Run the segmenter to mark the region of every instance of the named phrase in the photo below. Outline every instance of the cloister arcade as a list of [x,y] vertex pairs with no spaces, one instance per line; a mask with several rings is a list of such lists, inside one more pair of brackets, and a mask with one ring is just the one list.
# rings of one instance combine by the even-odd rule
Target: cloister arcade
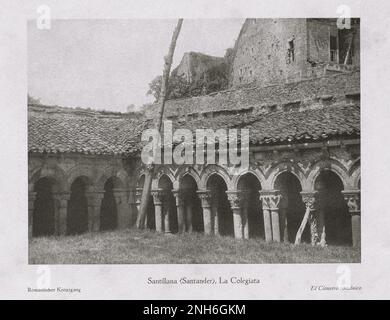
[[[259,238],[268,241],[293,242],[306,210],[310,210],[311,219],[302,236],[302,241],[322,245],[360,245],[360,166],[358,161],[347,167],[340,162],[334,160],[314,162],[309,168],[289,163],[281,163],[271,166],[257,166],[241,172],[230,170],[216,165],[179,167],[162,166],[156,169],[152,185],[151,197],[148,202],[148,212],[145,226],[157,232],[173,233],[198,232],[206,235],[229,236],[239,239]],[[67,171],[55,166],[49,169],[38,168],[32,171],[29,181],[29,220],[30,236],[67,235],[116,229],[129,228],[135,221],[140,202],[144,177],[142,167],[131,175],[124,169],[103,171],[92,174],[90,169],[76,168]]]

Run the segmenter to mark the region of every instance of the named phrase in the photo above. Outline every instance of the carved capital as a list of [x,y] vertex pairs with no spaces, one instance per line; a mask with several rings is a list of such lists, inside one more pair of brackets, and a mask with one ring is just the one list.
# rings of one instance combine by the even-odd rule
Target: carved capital
[[279,208],[282,197],[281,193],[277,190],[266,190],[264,191],[260,191],[260,199],[262,203],[262,206],[264,210],[278,210]]
[[210,190],[200,190],[202,191],[197,191],[198,196],[201,201],[201,204],[203,208],[209,208],[211,205],[211,194]]
[[63,208],[67,207],[68,201],[70,198],[70,193],[68,192],[55,192],[57,193],[53,193],[53,197],[58,201],[60,207]]
[[242,198],[243,200],[242,192],[240,191],[226,191],[227,197],[232,209],[236,209],[241,208],[242,204]]
[[104,191],[102,190],[95,190],[93,191],[87,191],[86,194],[88,201],[88,205],[97,207],[101,205],[101,202],[104,196]]
[[355,215],[359,215],[361,210],[360,205],[360,190],[344,190],[346,191],[342,191],[342,193],[347,204],[350,214]]
[[164,197],[165,193],[163,189],[154,189],[156,190],[152,190],[151,192],[152,198],[153,196],[154,205],[162,205],[162,204]]
[[318,201],[318,195],[317,191],[305,192],[307,191],[303,191],[299,194],[301,194],[302,200],[306,207],[307,209],[308,207],[311,211],[315,210],[315,206],[317,201]]

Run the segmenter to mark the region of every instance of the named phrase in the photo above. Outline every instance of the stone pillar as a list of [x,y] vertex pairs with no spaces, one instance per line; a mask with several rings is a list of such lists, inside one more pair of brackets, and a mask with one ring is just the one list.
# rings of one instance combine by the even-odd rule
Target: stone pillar
[[176,207],[177,207],[178,227],[178,233],[182,233],[185,232],[186,228],[185,219],[184,200],[184,196],[181,190],[177,189],[176,190],[172,190],[172,192],[175,198]]
[[235,238],[240,239],[242,239],[244,235],[243,234],[243,226],[241,212],[242,196],[241,191],[226,191],[229,202],[230,202],[231,208],[233,212],[234,230],[234,234]]
[[288,199],[287,194],[283,193],[281,198],[279,211],[280,211],[281,232],[282,238],[283,236],[283,241],[284,243],[288,243],[289,242],[288,225],[287,215],[288,209]]
[[248,214],[248,210],[250,198],[250,190],[246,190],[242,191],[242,215],[241,213],[242,218],[243,230],[243,235],[244,239],[249,239],[249,227]]
[[70,193],[68,192],[58,192],[53,194],[53,197],[57,206],[56,210],[55,221],[55,234],[58,235],[66,235],[67,231],[67,214],[68,202],[70,198]]
[[104,196],[104,191],[87,191],[86,193],[88,205],[88,231],[91,232],[95,232],[100,230],[100,213],[101,203]]
[[324,206],[320,197],[319,195],[317,198],[317,202],[316,207],[315,216],[317,220],[317,229],[319,240],[319,244],[322,246],[326,246],[326,234],[325,219]]
[[352,237],[353,247],[360,247],[361,243],[361,218],[360,195],[360,190],[346,190],[342,191],[345,200],[348,206],[349,212],[351,216]]
[[220,235],[219,232],[219,222],[218,211],[219,201],[217,192],[212,192],[211,195],[211,219],[213,219],[214,227],[214,234],[218,236]]
[[279,211],[279,206],[281,198],[280,192],[276,190],[265,190],[260,192],[260,199],[262,202],[263,211],[264,219],[265,235],[266,241],[272,241],[280,242],[280,234]]
[[193,217],[193,207],[191,203],[186,203],[185,207],[186,221],[186,231],[190,233],[194,232],[193,231],[193,225],[192,221]]
[[125,229],[130,227],[131,221],[131,217],[130,208],[128,204],[128,200],[127,195],[128,193],[126,189],[118,188],[114,188],[113,191],[113,196],[114,196],[117,208],[117,225],[118,229]]
[[189,190],[183,190],[184,207],[185,215],[185,219],[186,231],[190,233],[193,232],[193,203],[192,192]]
[[201,204],[203,212],[204,229],[204,233],[207,235],[213,234],[213,223],[211,211],[211,192],[208,190],[205,190],[201,191],[197,191],[197,193],[201,201]]
[[152,194],[155,208],[155,217],[156,231],[158,232],[162,232],[164,231],[163,222],[163,207],[162,209],[164,195],[164,191],[161,189],[155,189],[157,190],[152,190],[151,193]]
[[28,238],[31,239],[33,234],[33,218],[34,204],[36,197],[37,193],[35,192],[29,192],[28,195]]
[[311,243],[313,245],[321,244],[320,243],[320,238],[318,232],[318,220],[316,212],[316,203],[318,199],[318,195],[317,191],[310,192],[302,191],[301,194],[303,203],[305,204],[306,208],[306,210],[310,210],[309,221],[310,225]]
[[171,233],[170,224],[170,209],[167,203],[166,199],[164,199],[163,204],[163,211],[164,229],[164,233]]

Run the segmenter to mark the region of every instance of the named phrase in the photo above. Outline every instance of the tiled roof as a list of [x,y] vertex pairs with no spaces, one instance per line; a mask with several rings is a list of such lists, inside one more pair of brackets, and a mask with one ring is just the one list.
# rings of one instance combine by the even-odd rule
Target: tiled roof
[[251,144],[255,145],[303,141],[301,142],[320,140],[330,138],[337,136],[360,136],[360,106],[349,105],[351,106],[341,106],[316,109],[312,109],[301,111],[283,111],[264,114],[254,114],[232,115],[219,116],[214,118],[206,118],[194,119],[181,124],[179,127],[194,129],[208,128],[215,130],[221,128],[245,128],[249,129],[250,139]]
[[28,150],[32,152],[63,153],[68,153],[72,152],[90,154],[130,155],[138,151],[140,147],[140,135],[147,125],[146,121],[139,119],[132,119],[124,115],[120,116],[105,115],[98,112],[83,112],[79,110],[76,112],[29,112],[28,125]]
[[[72,152],[88,154],[131,155],[140,151],[141,145],[140,136],[143,130],[152,126],[152,123],[141,118],[133,119],[123,114],[115,116],[94,112],[90,113],[79,111],[75,113],[69,112],[50,112],[29,112],[28,129],[28,150],[32,152],[63,153],[68,153]],[[302,111],[281,111],[264,114],[246,114],[224,115],[211,118],[204,118],[194,119],[184,122],[174,122],[174,128],[202,129],[237,128],[249,128],[250,142],[254,145],[317,141],[334,137],[360,137],[360,106],[348,105],[316,109],[310,109]]]

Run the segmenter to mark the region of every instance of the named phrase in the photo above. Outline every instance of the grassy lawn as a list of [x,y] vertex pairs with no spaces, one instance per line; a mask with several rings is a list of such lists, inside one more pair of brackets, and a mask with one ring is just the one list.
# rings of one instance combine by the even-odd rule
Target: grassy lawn
[[166,235],[153,232],[132,229],[120,231],[84,234],[77,236],[34,238],[29,245],[29,263],[34,264],[164,264],[172,263],[181,264],[212,263],[216,264],[223,263],[251,263],[255,264],[268,263],[355,263],[360,262],[360,249],[348,247],[338,247],[330,246],[323,248],[304,244],[297,246],[281,243],[267,243],[263,240],[244,240],[240,241],[229,237],[215,237],[198,234]]

